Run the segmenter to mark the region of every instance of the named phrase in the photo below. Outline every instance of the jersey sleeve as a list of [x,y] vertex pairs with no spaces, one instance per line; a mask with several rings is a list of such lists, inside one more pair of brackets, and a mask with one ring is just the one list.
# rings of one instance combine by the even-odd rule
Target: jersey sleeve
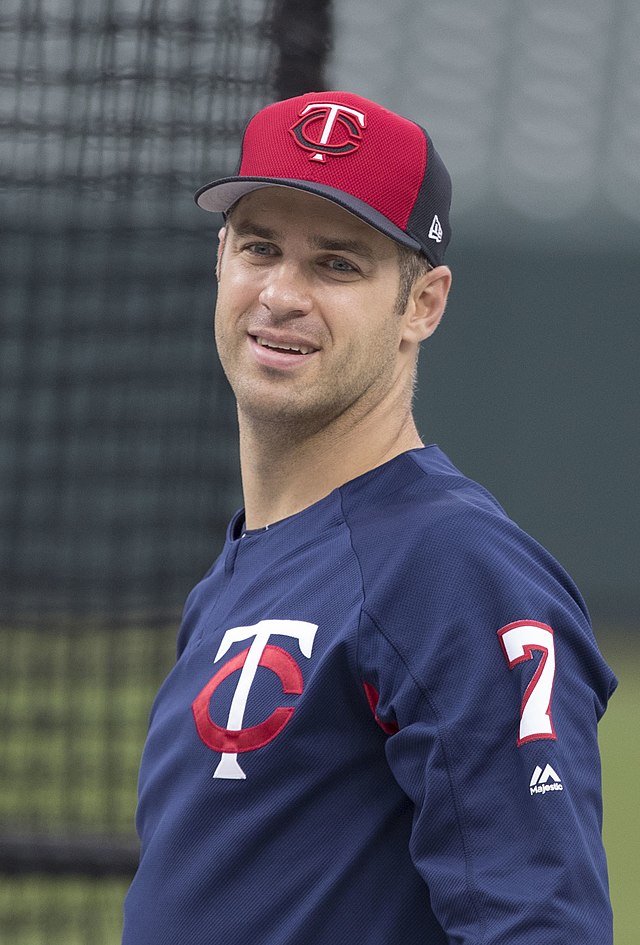
[[432,907],[450,942],[466,945],[581,945],[588,941],[611,945],[612,925],[605,857],[601,839],[602,811],[597,726],[616,681],[597,649],[583,602],[568,576],[544,550],[507,519],[480,511],[438,534],[438,527],[400,552],[391,551],[370,577],[376,592],[369,595],[360,640],[360,670],[369,693],[375,692],[377,720],[388,733],[385,752],[393,775],[414,806],[410,848],[413,862],[429,888]]

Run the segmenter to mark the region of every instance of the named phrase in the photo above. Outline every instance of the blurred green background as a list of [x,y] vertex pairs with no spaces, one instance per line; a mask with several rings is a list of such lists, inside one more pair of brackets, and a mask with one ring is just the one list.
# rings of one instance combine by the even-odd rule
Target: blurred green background
[[363,0],[212,0],[96,0],[5,0],[0,18],[0,243],[0,722],[0,941],[9,945],[114,945],[119,939],[121,903],[137,853],[133,825],[137,768],[151,701],[172,660],[183,598],[217,554],[227,521],[240,500],[234,405],[213,351],[211,332],[217,220],[195,208],[191,195],[202,183],[233,171],[243,124],[265,102],[314,88],[351,88],[426,125],[454,178],[450,262],[455,280],[444,322],[423,352],[415,414],[425,442],[437,441],[463,470],[493,491],[511,516],[563,562],[586,596],[598,639],[621,684],[601,725],[607,848],[618,945],[636,945],[639,831],[634,798],[639,777],[640,654],[638,365],[640,256],[640,8],[629,0],[531,0],[515,5],[505,0],[391,0],[375,7]]
[[640,766],[640,729],[638,722],[640,715],[640,661],[636,637],[639,627],[633,627],[630,632],[618,635],[607,634],[603,651],[619,680],[619,687],[600,725],[600,741],[603,771],[604,807],[604,823],[603,834],[609,862],[610,885],[614,915],[615,945],[632,945],[637,941],[640,924],[640,904],[637,892],[640,887],[640,820],[637,813],[637,777]]
[[[109,685],[102,675],[113,647],[113,630],[83,632],[84,654],[76,668],[78,676],[72,681],[68,665],[68,648],[80,648],[80,634],[59,633],[46,645],[39,672],[33,672],[34,647],[42,648],[42,634],[22,631],[22,649],[29,652],[29,671],[18,675],[4,662],[0,668],[5,732],[2,748],[2,764],[14,777],[4,778],[0,806],[0,824],[30,823],[42,838],[63,837],[71,822],[76,836],[94,839],[97,826],[121,836],[130,831],[135,807],[136,774],[150,704],[162,674],[171,664],[176,628],[167,627],[160,631],[121,629],[115,632],[125,684]],[[639,881],[640,821],[637,815],[637,773],[640,760],[640,656],[634,636],[637,629],[601,628],[605,655],[618,677],[620,685],[599,727],[603,770],[604,840],[608,858],[616,945],[635,945],[640,924]],[[0,933],[8,945],[84,945],[89,941],[117,945],[120,937],[122,902],[129,882],[125,876],[26,873],[14,868],[0,880]],[[154,653],[157,680],[148,672],[137,685],[131,676]],[[40,718],[40,732],[25,739],[27,711]],[[1,652],[11,649],[12,633],[0,633]],[[105,826],[105,793],[110,807],[109,823]],[[66,733],[73,731],[72,747]]]

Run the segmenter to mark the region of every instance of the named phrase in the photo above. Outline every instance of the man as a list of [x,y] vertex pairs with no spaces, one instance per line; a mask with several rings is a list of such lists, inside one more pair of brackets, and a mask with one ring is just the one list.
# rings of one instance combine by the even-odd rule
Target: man
[[227,215],[220,234],[215,332],[219,356],[237,399],[244,508],[232,518],[222,555],[188,598],[179,637],[177,663],[155,700],[141,769],[138,819],[142,858],[125,907],[124,945],[256,945],[443,945],[578,945],[611,943],[611,918],[601,831],[600,775],[595,726],[616,683],[597,649],[579,592],[559,565],[509,519],[488,492],[462,475],[438,448],[422,445],[411,412],[417,352],[442,318],[452,277],[442,258],[449,239],[450,179],[427,133],[417,125],[353,94],[323,91],[268,106],[248,123],[237,175],[207,185],[196,195],[200,207]]

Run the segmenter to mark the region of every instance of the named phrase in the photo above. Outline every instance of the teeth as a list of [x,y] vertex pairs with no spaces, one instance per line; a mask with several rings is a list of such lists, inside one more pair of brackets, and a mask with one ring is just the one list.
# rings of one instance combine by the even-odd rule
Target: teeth
[[280,350],[289,350],[298,352],[304,355],[312,353],[314,349],[310,347],[287,344],[282,343],[278,344],[271,343],[262,337],[257,337],[256,340],[258,344],[268,348]]

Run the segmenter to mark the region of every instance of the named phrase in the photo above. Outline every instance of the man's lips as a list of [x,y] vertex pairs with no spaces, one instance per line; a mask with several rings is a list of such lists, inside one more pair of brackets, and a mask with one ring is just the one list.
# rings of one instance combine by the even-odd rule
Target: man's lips
[[251,338],[262,347],[279,351],[288,351],[296,354],[307,355],[313,353],[318,349],[308,341],[296,338],[280,338],[273,336],[251,334]]
[[277,368],[290,368],[302,364],[315,354],[319,349],[312,345],[306,340],[295,338],[289,338],[249,334],[249,340],[251,347],[258,362],[264,365]]

